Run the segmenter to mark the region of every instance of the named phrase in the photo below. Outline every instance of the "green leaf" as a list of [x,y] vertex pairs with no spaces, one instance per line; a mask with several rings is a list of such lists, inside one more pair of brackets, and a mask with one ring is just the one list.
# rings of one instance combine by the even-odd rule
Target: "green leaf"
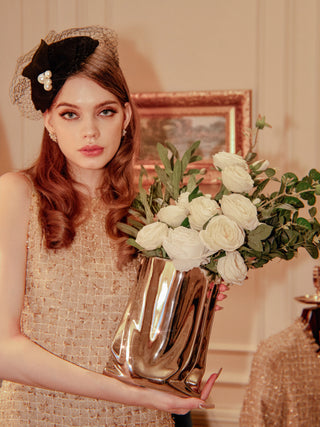
[[308,220],[304,219],[306,218],[299,217],[298,219],[297,217],[296,223],[303,227],[304,227],[310,230],[312,229],[312,227]]
[[258,181],[256,189],[253,194],[252,197],[253,199],[257,197],[261,191],[265,188],[270,181],[270,178],[267,178],[267,179],[260,181]]
[[271,215],[274,208],[271,205],[271,207],[263,209],[261,213],[261,214],[264,219],[269,218],[270,218]]
[[188,228],[190,228],[189,218],[187,218],[189,217],[185,218],[183,222],[182,221],[181,226]]
[[300,193],[300,197],[304,200],[314,199],[314,191],[305,191]]
[[289,204],[293,206],[295,208],[303,208],[304,206],[304,205],[298,198],[291,196],[287,196],[284,198],[284,202]]
[[191,158],[194,153],[198,148],[200,144],[200,141],[196,141],[187,149],[183,156],[181,162],[182,168],[182,172],[183,174],[191,160]]
[[175,158],[178,159],[179,159],[179,153],[175,146],[169,142],[167,141],[166,140],[166,145],[172,153]]
[[296,210],[292,205],[287,203],[283,203],[283,204],[278,205],[277,204],[276,209],[283,210],[290,210],[288,211]]
[[213,260],[211,257],[210,263],[206,264],[205,267],[207,270],[217,273],[217,260]]
[[288,172],[283,175],[287,180],[291,181],[296,182],[298,181],[298,177],[293,173],[292,172]]
[[164,166],[167,173],[169,173],[171,170],[172,172],[170,161],[168,155],[168,149],[161,144],[159,143],[158,142],[156,147],[160,158],[160,159],[162,162],[163,166]]
[[250,152],[246,155],[245,159],[247,162],[247,163],[251,162],[256,158],[257,154],[252,152]]
[[168,191],[172,196],[173,198],[173,188],[169,178],[164,169],[160,168],[159,165],[155,165],[155,170],[159,178],[159,179]]
[[320,182],[320,172],[315,169],[311,169],[309,172],[309,176],[315,181],[316,181]]
[[288,251],[286,254],[285,259],[287,260],[291,260],[295,255],[295,251]]
[[272,233],[273,227],[267,224],[263,223],[264,224],[260,224],[257,228],[253,230],[248,233],[248,238],[252,239],[252,238],[256,239],[263,240],[267,239],[270,235]]
[[176,201],[177,200],[179,196],[179,192],[180,184],[182,176],[181,169],[181,162],[178,158],[175,163],[172,178],[173,193],[173,197]]
[[261,240],[253,236],[251,237],[249,234],[248,239],[248,243],[249,247],[258,252],[263,252],[263,246]]
[[300,181],[300,183],[299,181],[295,187],[296,191],[296,192],[300,192],[306,190],[310,188],[310,184],[308,182],[304,181]]
[[140,199],[143,205],[145,212],[147,222],[150,223],[153,221],[153,214],[148,203],[146,190],[143,188],[142,181],[143,176],[146,172],[144,168],[142,168],[141,171],[139,179],[139,189]]
[[222,183],[221,186],[218,192],[215,196],[215,200],[217,201],[221,199],[224,196],[222,195],[226,195],[230,194],[230,192]]
[[316,199],[314,195],[308,199],[308,204],[309,206],[313,206],[316,202]]
[[190,169],[183,175],[187,176],[192,175],[196,175],[200,173],[200,169]]
[[197,186],[196,182],[196,178],[195,175],[191,175],[188,181],[187,186],[187,191],[191,193]]
[[130,217],[128,219],[128,224],[132,225],[132,226],[138,230],[139,230],[146,224],[143,224],[140,222]]
[[272,168],[269,168],[265,170],[266,177],[267,175],[269,178],[274,176],[276,174],[276,170]]
[[309,214],[312,218],[313,217],[315,216],[317,212],[317,208],[315,207],[313,207],[309,209]]
[[126,234],[130,236],[135,237],[137,236],[138,230],[135,228],[127,224],[118,222],[120,223],[117,223],[117,228]]
[[202,159],[202,157],[200,156],[192,156],[189,163],[193,163],[199,161],[203,160]]
[[135,239],[129,238],[127,241],[128,244],[134,247],[140,251],[145,251],[145,249],[138,244]]
[[313,259],[317,259],[319,255],[319,250],[316,246],[312,245],[308,245],[304,246],[307,251],[309,254]]
[[130,209],[128,210],[129,214],[130,214],[137,218],[141,221],[146,225],[148,223],[145,217],[139,212],[133,209]]
[[197,185],[189,195],[188,197],[188,201],[190,202],[194,199],[198,197],[203,196],[203,193],[199,191],[199,187]]

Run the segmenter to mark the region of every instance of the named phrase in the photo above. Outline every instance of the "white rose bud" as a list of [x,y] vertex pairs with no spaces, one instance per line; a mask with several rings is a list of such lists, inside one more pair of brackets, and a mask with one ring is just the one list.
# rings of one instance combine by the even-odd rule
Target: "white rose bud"
[[180,226],[174,229],[169,229],[168,235],[162,244],[165,250],[172,261],[176,269],[180,271],[187,271],[193,268],[209,262],[208,258],[209,254],[199,237],[199,233],[197,231]]
[[246,278],[247,274],[247,267],[242,257],[238,251],[234,251],[236,252],[231,252],[226,254],[226,256],[218,259],[217,268],[218,272],[222,278],[226,283],[232,284],[236,284],[241,285]]
[[229,191],[239,193],[245,192],[249,192],[253,187],[254,183],[250,175],[243,167],[236,165],[230,166],[225,168],[222,172],[222,181],[225,186]]
[[197,230],[201,230],[206,222],[212,217],[217,214],[221,213],[220,207],[216,201],[209,198],[205,196],[201,196],[194,199],[189,203],[189,213],[190,213],[188,217],[191,228]]
[[218,252],[220,249],[227,251],[233,251],[243,245],[245,238],[245,234],[242,228],[241,228],[232,220],[224,215],[220,215],[212,218],[208,224],[205,230],[200,231],[200,237],[205,246],[214,253]]
[[260,224],[257,217],[257,209],[255,205],[246,197],[240,194],[232,194],[228,195],[224,195],[220,202],[223,214],[230,218],[243,228],[249,230],[253,230]]
[[224,170],[226,167],[231,166],[237,165],[243,167],[246,171],[248,168],[248,166],[246,161],[240,156],[236,154],[225,152],[220,152],[214,155],[213,156],[213,161],[214,165],[217,169]]
[[175,205],[171,205],[161,208],[157,214],[157,218],[162,222],[172,227],[176,227],[180,226],[183,221],[187,216],[188,213],[187,210],[179,206]]
[[189,198],[190,192],[185,192],[181,194],[180,195],[177,202],[177,206],[180,206],[181,208],[188,209],[189,202]]
[[136,238],[136,242],[142,247],[147,250],[153,250],[161,247],[164,239],[168,233],[168,226],[161,222],[155,222],[144,226],[138,233]]
[[251,164],[251,166],[257,171],[265,171],[269,166],[269,162],[268,160],[260,161],[262,160],[258,160]]

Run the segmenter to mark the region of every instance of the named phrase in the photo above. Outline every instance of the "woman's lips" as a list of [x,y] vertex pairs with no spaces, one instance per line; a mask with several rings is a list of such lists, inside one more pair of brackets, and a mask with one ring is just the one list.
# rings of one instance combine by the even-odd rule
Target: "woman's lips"
[[102,153],[104,149],[103,147],[96,145],[88,145],[80,149],[80,152],[86,156],[91,157],[97,156],[101,154],[103,154]]

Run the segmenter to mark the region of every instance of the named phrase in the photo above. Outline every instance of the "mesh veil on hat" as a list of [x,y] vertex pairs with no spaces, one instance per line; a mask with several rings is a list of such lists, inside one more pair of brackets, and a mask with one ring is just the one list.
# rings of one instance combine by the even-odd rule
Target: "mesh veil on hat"
[[[24,55],[18,58],[16,68],[10,89],[10,96],[12,103],[17,105],[23,116],[32,119],[39,119],[43,116],[40,110],[45,105],[45,101],[38,100],[37,111],[32,98],[39,98],[33,89],[32,95],[32,87],[39,85],[41,89],[37,88],[39,96],[42,92],[44,99],[47,95],[47,101],[50,105],[55,95],[60,89],[68,76],[75,72],[83,60],[91,54],[95,49],[97,44],[93,41],[99,41],[99,47],[108,52],[114,59],[117,64],[119,64],[119,59],[117,49],[117,34],[112,30],[104,27],[96,26],[90,26],[88,27],[67,29],[59,33],[52,31],[42,40],[40,44]],[[39,69],[39,73],[43,73],[49,69],[51,64],[47,64],[47,51],[53,43],[56,43],[54,55],[60,62],[59,53],[64,50],[59,48],[59,42],[69,38],[78,38],[79,42],[75,43],[76,39],[71,44],[76,45],[76,52],[70,55],[76,55],[72,64],[68,64],[68,57],[61,59],[61,65],[65,60],[67,68],[65,74],[61,68],[59,72],[52,76],[53,86],[53,90],[46,91],[39,83],[35,83],[37,66],[29,67],[37,51],[41,50],[40,61],[45,69]],[[94,40],[85,40],[89,37]],[[60,64],[54,64],[51,68]],[[22,74],[28,74],[28,78]]]

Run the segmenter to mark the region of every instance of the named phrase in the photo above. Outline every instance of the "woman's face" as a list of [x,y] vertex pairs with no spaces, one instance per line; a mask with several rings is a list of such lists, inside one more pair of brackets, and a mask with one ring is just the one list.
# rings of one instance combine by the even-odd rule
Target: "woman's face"
[[68,79],[58,94],[49,110],[44,113],[44,122],[47,130],[54,133],[57,137],[58,144],[67,161],[69,167],[75,178],[80,175],[86,170],[100,172],[116,153],[119,147],[123,130],[128,126],[131,116],[131,108],[128,103],[123,107],[115,95],[91,80],[79,75]]

